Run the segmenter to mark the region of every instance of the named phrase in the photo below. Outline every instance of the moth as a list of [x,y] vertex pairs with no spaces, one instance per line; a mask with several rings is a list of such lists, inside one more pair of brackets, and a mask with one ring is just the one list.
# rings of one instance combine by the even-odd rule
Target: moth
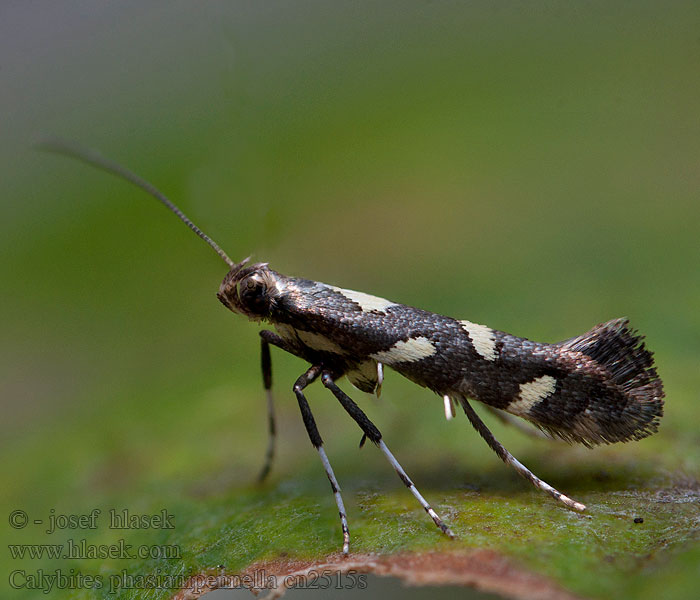
[[451,318],[356,291],[281,274],[265,263],[251,263],[249,258],[236,262],[184,215],[181,210],[152,185],[124,167],[90,149],[59,140],[49,140],[41,148],[75,158],[133,183],[161,202],[220,255],[229,268],[216,296],[226,308],[251,320],[270,324],[275,330],[260,330],[262,376],[267,398],[269,441],[260,481],[269,474],[275,451],[275,422],[272,392],[271,345],[304,360],[311,366],[292,385],[310,441],[319,454],[337,504],[343,537],[342,553],[348,555],[350,539],[346,512],[337,479],[325,452],[322,438],[304,392],[307,386],[319,379],[362,430],[361,447],[367,439],[377,446],[436,525],[450,538],[455,535],[427,502],[385,443],[381,433],[358,405],[336,383],[345,376],[358,390],[379,395],[385,365],[438,395],[443,401],[446,418],[453,418],[457,404],[493,451],[529,482],[573,510],[584,511],[586,507],[539,479],[500,444],[475,412],[468,399],[475,399],[509,419],[509,414],[525,419],[548,435],[588,446],[638,440],[656,432],[663,412],[664,389],[642,337],[622,317],[599,325],[582,335],[554,344],[535,342],[465,320]]

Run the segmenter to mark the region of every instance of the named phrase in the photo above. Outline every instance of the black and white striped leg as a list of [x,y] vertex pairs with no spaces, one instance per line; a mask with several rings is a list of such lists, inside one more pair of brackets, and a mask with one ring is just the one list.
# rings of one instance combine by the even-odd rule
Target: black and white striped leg
[[481,420],[468,402],[465,397],[460,397],[459,399],[464,411],[472,425],[495,453],[507,464],[511,466],[522,476],[529,481],[536,487],[547,493],[568,507],[580,511],[584,511],[587,506],[571,499],[537,477],[521,463],[516,459],[498,442],[490,431]]
[[269,343],[266,339],[261,338],[261,364],[263,380],[267,403],[268,431],[268,444],[265,456],[265,460],[257,479],[261,484],[267,477],[271,469],[275,453],[276,439],[276,428],[272,388],[272,370]]
[[447,535],[451,538],[455,537],[453,533],[432,508],[417,489],[412,481],[390,451],[382,439],[381,433],[356,403],[335,384],[331,373],[325,371],[322,375],[322,382],[335,396],[349,415],[354,419],[363,431],[364,435],[379,447],[396,471],[399,477],[412,493],[437,526]]
[[343,536],[343,554],[347,555],[349,551],[349,531],[344,504],[340,492],[340,488],[323,447],[323,442],[319,433],[308,403],[303,393],[304,388],[315,380],[323,369],[319,366],[313,366],[298,378],[293,387],[294,392],[297,398],[302,417],[310,439],[319,454],[334,494],[340,517]]

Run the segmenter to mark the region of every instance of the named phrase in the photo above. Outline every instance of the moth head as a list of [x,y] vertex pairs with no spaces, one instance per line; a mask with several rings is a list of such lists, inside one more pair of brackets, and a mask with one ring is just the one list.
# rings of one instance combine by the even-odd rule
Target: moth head
[[218,299],[229,309],[255,320],[265,319],[269,317],[274,306],[275,300],[279,293],[277,284],[279,277],[277,273],[269,269],[266,263],[258,263],[245,268],[240,264],[231,269],[224,279],[217,294]]

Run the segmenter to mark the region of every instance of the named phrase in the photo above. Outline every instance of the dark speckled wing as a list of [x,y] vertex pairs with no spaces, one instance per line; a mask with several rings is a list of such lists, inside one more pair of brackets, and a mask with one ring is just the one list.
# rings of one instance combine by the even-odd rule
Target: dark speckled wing
[[595,328],[585,335],[557,344],[537,343],[464,320],[457,320],[362,293],[307,280],[279,276],[276,306],[271,318],[281,336],[298,347],[298,354],[311,361],[318,360],[330,364],[363,391],[374,392],[380,382],[376,363],[389,366],[413,381],[441,395],[470,397],[523,418],[561,438],[590,445],[642,438],[656,430],[663,405],[663,389],[641,337],[629,328],[626,320],[615,320]]

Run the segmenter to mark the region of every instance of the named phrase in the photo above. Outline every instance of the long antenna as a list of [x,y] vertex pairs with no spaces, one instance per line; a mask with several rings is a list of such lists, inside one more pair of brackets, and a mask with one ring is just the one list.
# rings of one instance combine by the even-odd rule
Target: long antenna
[[49,138],[39,143],[37,147],[42,150],[74,158],[127,181],[135,185],[161,202],[192,230],[195,234],[209,244],[224,261],[232,268],[246,263],[235,263],[228,256],[212,239],[203,232],[172,202],[162,193],[151,184],[120,164],[105,157],[95,150],[58,138]]

